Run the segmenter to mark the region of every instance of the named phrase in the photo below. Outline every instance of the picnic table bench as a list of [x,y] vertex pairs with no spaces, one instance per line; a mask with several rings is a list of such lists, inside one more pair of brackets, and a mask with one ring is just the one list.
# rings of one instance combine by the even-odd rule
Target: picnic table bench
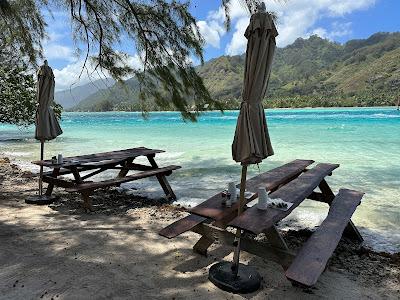
[[[245,233],[241,240],[241,250],[248,252],[278,263],[286,270],[285,276],[294,283],[306,286],[314,285],[324,270],[327,263],[343,235],[360,243],[364,240],[351,220],[352,215],[363,197],[363,193],[342,188],[335,197],[325,178],[340,166],[336,164],[321,163],[311,168],[310,167],[315,161],[298,159],[289,163],[256,176],[248,180],[246,184],[246,190],[255,194],[247,199],[247,204],[257,198],[257,188],[264,187],[269,193],[270,198],[280,198],[293,204],[287,211],[271,208],[264,210],[259,210],[256,206],[246,207],[241,215],[237,217],[238,201],[229,208],[222,204],[222,193],[219,193],[188,211],[192,214],[173,223],[161,230],[159,234],[167,238],[173,238],[185,232],[190,231],[200,234],[200,238],[193,248],[195,252],[207,256],[207,249],[217,240],[224,244],[233,245],[235,240],[235,235],[225,229],[229,226],[240,229]],[[275,225],[289,214],[305,200],[309,199],[326,203],[330,206],[328,215],[321,225],[311,236],[297,254],[287,246]],[[256,242],[250,235],[264,233],[268,240],[268,244]]]
[[[69,157],[65,157],[62,164],[55,164],[50,160],[33,161],[34,164],[52,169],[52,171],[43,174],[43,182],[49,183],[45,194],[49,196],[52,194],[54,186],[64,187],[67,192],[78,192],[82,195],[85,210],[92,210],[92,206],[90,196],[95,190],[113,186],[118,186],[123,183],[150,177],[155,176],[160,184],[168,199],[175,200],[176,197],[166,177],[173,173],[171,172],[178,169],[181,166],[172,165],[164,167],[159,167],[155,160],[155,155],[164,152],[163,150],[151,149],[143,147],[129,149]],[[120,170],[116,178],[95,182],[86,180],[108,170]],[[150,165],[139,164],[132,161],[140,157],[146,157]],[[74,179],[71,181],[58,176],[72,174]],[[133,174],[127,175],[131,171],[140,171]]]

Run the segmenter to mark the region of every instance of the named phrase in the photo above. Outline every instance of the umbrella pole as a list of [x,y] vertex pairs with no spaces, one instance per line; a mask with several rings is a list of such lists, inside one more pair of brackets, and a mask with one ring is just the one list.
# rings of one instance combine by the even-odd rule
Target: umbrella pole
[[[39,185],[39,195],[30,196],[25,199],[26,204],[45,205],[50,204],[54,202],[57,197],[56,196],[43,194],[43,167],[41,164],[40,168]],[[44,160],[44,146],[45,140],[41,138],[40,143],[41,141],[40,158],[42,160]]]
[[[237,276],[238,272],[239,265],[240,251],[241,242],[240,244],[241,233],[242,231],[238,228],[237,227],[236,234],[236,239],[234,244],[236,247],[234,253],[234,255],[232,265],[232,271],[235,276]],[[245,191],[246,185],[247,169],[247,165],[242,165],[242,170],[240,188],[240,194],[238,212],[238,216],[240,216],[242,212],[243,208],[245,204]]]
[[[218,287],[226,291],[236,293],[250,293],[259,289],[261,284],[261,277],[255,268],[239,263],[241,230],[237,228],[234,245],[235,247],[233,262],[224,261],[214,264],[209,271],[209,280]],[[242,174],[240,188],[240,197],[238,211],[238,215],[241,214],[245,204],[245,193],[247,169],[247,165],[242,165]]]
[[[43,192],[43,180],[42,182],[43,174],[43,167],[41,164],[40,169],[39,186],[39,195],[42,196]],[[41,149],[40,160],[43,160],[44,158],[44,141],[42,138],[41,143]]]

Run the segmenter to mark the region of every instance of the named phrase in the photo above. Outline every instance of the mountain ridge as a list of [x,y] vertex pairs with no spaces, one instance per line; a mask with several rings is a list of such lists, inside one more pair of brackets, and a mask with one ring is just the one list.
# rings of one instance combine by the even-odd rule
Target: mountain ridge
[[79,104],[83,100],[88,97],[100,90],[106,89],[114,85],[115,81],[109,78],[101,79],[95,80],[85,84],[69,89],[59,91],[55,92],[54,96],[55,102],[62,105],[64,109],[69,109]]
[[[400,32],[387,33],[378,32],[365,39],[351,40],[343,44],[324,39],[314,35],[306,39],[298,38],[294,43],[283,48],[277,48],[268,89],[264,103],[265,107],[305,107],[328,106],[363,106],[394,105],[399,94],[400,86]],[[204,65],[197,67],[197,71],[203,79],[213,98],[223,103],[227,109],[236,109],[240,106],[245,58],[243,54],[234,56],[223,56],[209,60]],[[93,111],[124,110],[128,111],[141,110],[138,101],[138,84],[135,78],[131,78],[123,85],[117,83],[106,90],[99,91],[88,96],[72,109],[79,111]],[[149,110],[157,110],[157,107],[149,107]]]

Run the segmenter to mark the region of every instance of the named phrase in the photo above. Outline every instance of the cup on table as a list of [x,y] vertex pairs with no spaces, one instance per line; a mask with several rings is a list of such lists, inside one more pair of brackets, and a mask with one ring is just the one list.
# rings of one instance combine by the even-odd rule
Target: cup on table
[[230,197],[231,203],[235,203],[237,200],[237,191],[235,182],[230,182],[228,185],[228,192],[230,195]]
[[266,210],[268,207],[268,196],[265,188],[258,188],[258,201],[257,208],[262,210]]
[[62,164],[63,162],[63,158],[62,154],[58,154],[57,158],[57,162],[58,164]]

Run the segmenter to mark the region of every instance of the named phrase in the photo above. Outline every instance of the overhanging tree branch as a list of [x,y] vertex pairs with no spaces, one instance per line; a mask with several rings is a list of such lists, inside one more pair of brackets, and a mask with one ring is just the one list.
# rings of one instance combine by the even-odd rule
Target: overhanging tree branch
[[[78,49],[85,47],[84,59],[81,76],[90,59],[94,64],[94,70],[105,71],[119,81],[135,75],[141,86],[140,101],[153,101],[162,108],[179,110],[185,119],[195,120],[199,113],[207,107],[211,109],[222,109],[222,105],[211,97],[202,80],[193,67],[192,58],[197,59],[203,64],[203,41],[194,17],[189,13],[189,4],[183,0],[40,0],[0,0],[0,13],[3,18],[0,22],[0,29],[9,29],[3,37],[9,46],[21,49],[21,56],[26,56],[31,64],[36,64],[37,60],[43,56],[42,43],[45,37],[45,24],[41,9],[52,9],[54,4],[64,9],[70,14],[73,31],[73,38]],[[119,44],[125,37],[129,38],[134,46],[129,53],[137,53],[144,67],[135,69],[127,62],[128,54],[122,51]],[[221,0],[227,15],[227,27],[229,27],[229,6],[232,0]],[[250,11],[256,6],[257,0],[244,0],[243,2]]]

